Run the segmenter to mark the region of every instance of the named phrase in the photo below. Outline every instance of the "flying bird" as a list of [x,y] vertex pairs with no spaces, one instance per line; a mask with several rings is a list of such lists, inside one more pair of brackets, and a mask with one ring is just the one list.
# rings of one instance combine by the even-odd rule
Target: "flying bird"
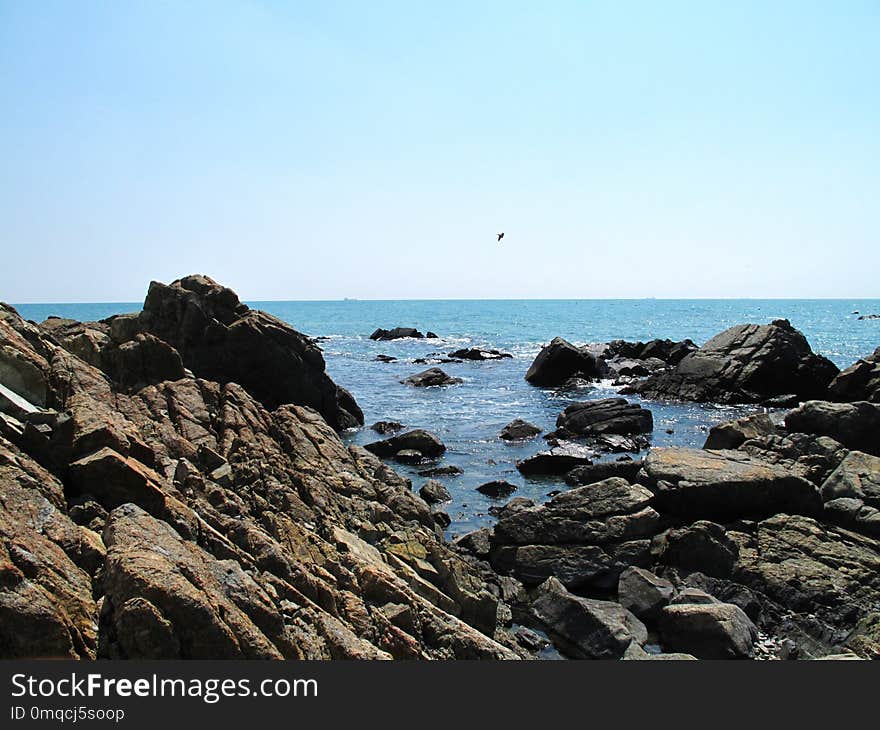
[[497,240],[499,243],[504,236],[505,235],[504,232],[502,232],[497,234]]

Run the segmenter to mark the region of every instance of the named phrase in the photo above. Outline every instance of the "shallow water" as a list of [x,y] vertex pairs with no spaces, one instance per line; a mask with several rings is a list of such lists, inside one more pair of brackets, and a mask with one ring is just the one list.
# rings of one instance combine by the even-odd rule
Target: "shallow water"
[[[445,508],[453,521],[447,533],[454,536],[492,522],[487,509],[498,502],[478,493],[474,487],[493,479],[505,479],[519,486],[515,495],[543,501],[549,492],[563,487],[561,478],[526,479],[517,472],[514,462],[545,447],[542,438],[514,445],[497,438],[502,427],[515,418],[525,418],[548,431],[554,428],[556,416],[567,404],[581,399],[615,396],[611,383],[600,383],[585,391],[563,393],[530,386],[522,377],[541,346],[557,335],[576,343],[599,342],[615,339],[646,340],[656,337],[692,338],[698,345],[730,325],[746,322],[764,323],[785,317],[806,335],[814,349],[844,368],[880,345],[880,320],[859,320],[853,312],[880,313],[880,300],[706,300],[362,301],[350,300],[328,302],[248,302],[251,306],[268,311],[309,335],[329,338],[321,342],[330,376],[352,392],[364,411],[367,426],[378,420],[396,420],[411,428],[425,428],[437,434],[449,448],[437,465],[455,464],[465,469],[461,476],[441,478],[454,498]],[[650,402],[631,397],[652,410],[655,424],[653,445],[702,446],[708,426],[756,409]],[[402,385],[400,379],[431,366],[411,363],[413,359],[469,346],[491,347],[513,354],[512,360],[440,364],[447,373],[464,379],[464,384],[443,388],[418,389]],[[141,309],[138,303],[114,304],[30,304],[17,307],[23,316],[38,321],[51,314],[85,320]],[[439,339],[374,342],[367,338],[376,327],[410,326],[440,334]],[[367,427],[344,435],[346,440],[360,445],[381,437]],[[415,473],[424,467],[394,466],[412,479],[415,490],[426,480]],[[378,353],[399,358],[394,364],[374,361]]]

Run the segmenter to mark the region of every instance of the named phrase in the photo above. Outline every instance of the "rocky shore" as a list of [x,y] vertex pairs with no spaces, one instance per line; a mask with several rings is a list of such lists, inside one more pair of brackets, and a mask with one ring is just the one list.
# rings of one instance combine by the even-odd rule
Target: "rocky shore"
[[[636,399],[585,400],[562,409],[552,433],[518,419],[498,434],[504,440],[535,444],[533,453],[516,464],[521,473],[552,480],[557,488],[543,505],[512,495],[517,485],[497,479],[478,488],[497,501],[495,525],[446,541],[448,491],[437,478],[461,472],[434,462],[447,448],[432,432],[387,421],[373,424],[378,438],[364,447],[345,445],[337,432],[362,426],[365,418],[353,395],[331,381],[316,342],[268,314],[250,309],[230,290],[200,275],[165,284],[151,283],[142,311],[92,323],[51,318],[40,324],[25,321],[6,304],[0,310],[0,657],[188,658],[529,659],[554,649],[569,658],[655,659],[880,657],[880,349],[842,371],[812,350],[803,335],[785,320],[732,327],[700,347],[687,340],[576,346],[558,337],[540,352],[525,376],[530,384],[549,389],[609,377]],[[652,399],[761,404],[768,411],[712,428],[703,448],[651,448]],[[434,368],[406,380],[439,395],[462,381]],[[419,490],[394,470],[392,462],[426,464]],[[503,352],[473,348],[450,353],[462,361],[501,359]],[[373,339],[420,338],[418,330],[399,328],[374,332]]]

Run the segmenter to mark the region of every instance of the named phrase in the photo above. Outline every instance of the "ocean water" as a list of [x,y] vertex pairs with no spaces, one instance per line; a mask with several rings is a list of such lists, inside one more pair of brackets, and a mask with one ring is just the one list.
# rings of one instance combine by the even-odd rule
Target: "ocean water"
[[[400,301],[248,302],[253,307],[267,311],[321,341],[329,375],[352,392],[365,413],[366,427],[343,435],[348,442],[364,444],[381,437],[367,427],[377,420],[396,420],[411,428],[425,428],[437,434],[449,448],[436,465],[458,464],[465,472],[460,476],[441,478],[454,499],[443,507],[453,520],[447,532],[454,536],[493,522],[487,510],[497,502],[476,491],[477,486],[492,479],[504,479],[518,485],[515,494],[543,502],[551,491],[564,488],[561,478],[524,479],[515,468],[515,462],[546,447],[542,438],[511,445],[497,438],[502,427],[515,418],[524,418],[550,432],[560,411],[572,401],[616,396],[616,389],[606,382],[573,393],[529,386],[523,376],[540,348],[556,335],[578,344],[616,339],[689,338],[700,344],[727,327],[744,322],[765,323],[785,317],[806,335],[813,348],[843,368],[880,346],[880,320],[858,320],[856,313],[880,313],[880,300],[643,300]],[[644,401],[630,397],[653,411],[655,427],[653,445],[702,446],[709,426],[760,409]],[[431,365],[413,364],[414,359],[472,346],[494,348],[514,355],[510,360],[440,364],[448,374],[464,379],[462,384],[445,388],[418,389],[403,385],[398,381]],[[22,315],[37,322],[51,315],[91,320],[140,309],[140,303],[32,304],[17,306]],[[409,326],[439,334],[439,339],[375,342],[368,339],[375,327]],[[415,490],[426,480],[415,473],[424,467],[394,466],[412,479]],[[399,359],[392,364],[374,361],[380,353]]]

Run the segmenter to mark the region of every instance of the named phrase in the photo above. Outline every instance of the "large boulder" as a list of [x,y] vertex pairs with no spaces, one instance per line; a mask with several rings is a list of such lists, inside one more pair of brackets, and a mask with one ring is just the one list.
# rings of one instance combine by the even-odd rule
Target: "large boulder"
[[821,494],[825,502],[840,498],[851,498],[861,500],[864,504],[876,509],[880,508],[880,457],[874,456],[856,451],[851,451],[825,481],[821,487]]
[[834,403],[823,401],[809,401],[785,415],[785,424],[789,431],[821,436],[829,436],[848,448],[863,451],[880,457],[880,405],[863,401],[851,403]]
[[606,434],[629,434],[650,433],[653,429],[653,420],[651,412],[637,404],[629,403],[625,398],[609,398],[599,400],[579,402],[566,407],[557,419],[556,425],[559,430],[577,436],[594,436]]
[[508,441],[517,441],[530,439],[541,433],[542,429],[535,425],[522,419],[515,419],[506,425],[500,433],[499,438]]
[[815,486],[802,477],[794,475],[784,468],[752,457],[741,451],[711,451],[681,448],[655,448],[650,451],[645,460],[640,480],[654,492],[653,506],[660,512],[688,518],[701,518],[728,521],[742,518],[771,516],[780,512],[813,515],[821,512],[821,499]]
[[631,482],[635,480],[642,467],[643,461],[639,459],[631,459],[627,458],[622,460],[604,461],[593,464],[576,467],[567,473],[565,477],[566,484],[570,486],[582,486],[599,482],[612,477],[619,477]]
[[618,587],[618,602],[642,620],[653,620],[670,601],[674,593],[674,588],[671,582],[639,567],[630,567],[620,573]]
[[179,352],[184,365],[198,377],[222,383],[235,382],[241,385],[266,407],[271,409],[283,404],[305,405],[318,410],[331,426],[340,430],[363,424],[363,415],[352,396],[333,382],[326,373],[323,356],[311,339],[269,314],[251,309],[241,302],[233,291],[204,276],[194,275],[176,281],[169,285],[152,281],[137,326],[169,344]]
[[859,360],[854,364],[839,373],[831,382],[828,388],[829,399],[837,401],[868,401],[880,403],[880,346],[872,354]]
[[643,644],[648,639],[647,629],[637,617],[618,603],[579,597],[568,592],[559,581],[551,577],[538,588],[536,596],[532,603],[533,614],[573,657],[588,659],[620,659],[632,643]]
[[423,429],[416,429],[379,441],[366,444],[363,448],[380,457],[387,458],[392,457],[400,451],[407,450],[419,451],[424,456],[430,458],[438,457],[444,453],[446,448],[437,436]]
[[716,425],[711,428],[702,448],[710,450],[736,449],[746,441],[774,433],[776,426],[768,414],[760,413]]
[[526,373],[525,378],[531,385],[542,386],[559,386],[575,376],[587,379],[594,379],[600,377],[603,371],[600,361],[592,354],[585,349],[576,347],[562,338],[557,337],[541,350]]
[[586,447],[572,442],[563,441],[550,449],[543,451],[521,460],[516,461],[516,467],[523,474],[528,476],[539,475],[557,475],[564,474],[577,467],[593,464],[592,459],[595,455],[593,451]]
[[736,605],[723,603],[669,605],[662,609],[659,622],[660,636],[664,648],[676,652],[685,652],[702,659],[739,659],[752,658],[754,654],[754,645],[757,638],[757,629],[745,613]]
[[786,320],[776,320],[768,325],[737,325],[715,336],[697,350],[683,358],[674,369],[653,376],[633,387],[632,391],[649,398],[722,403],[764,403],[780,397],[794,397],[800,400],[822,397],[831,381],[838,374],[838,368],[827,359],[814,353],[805,337]]

